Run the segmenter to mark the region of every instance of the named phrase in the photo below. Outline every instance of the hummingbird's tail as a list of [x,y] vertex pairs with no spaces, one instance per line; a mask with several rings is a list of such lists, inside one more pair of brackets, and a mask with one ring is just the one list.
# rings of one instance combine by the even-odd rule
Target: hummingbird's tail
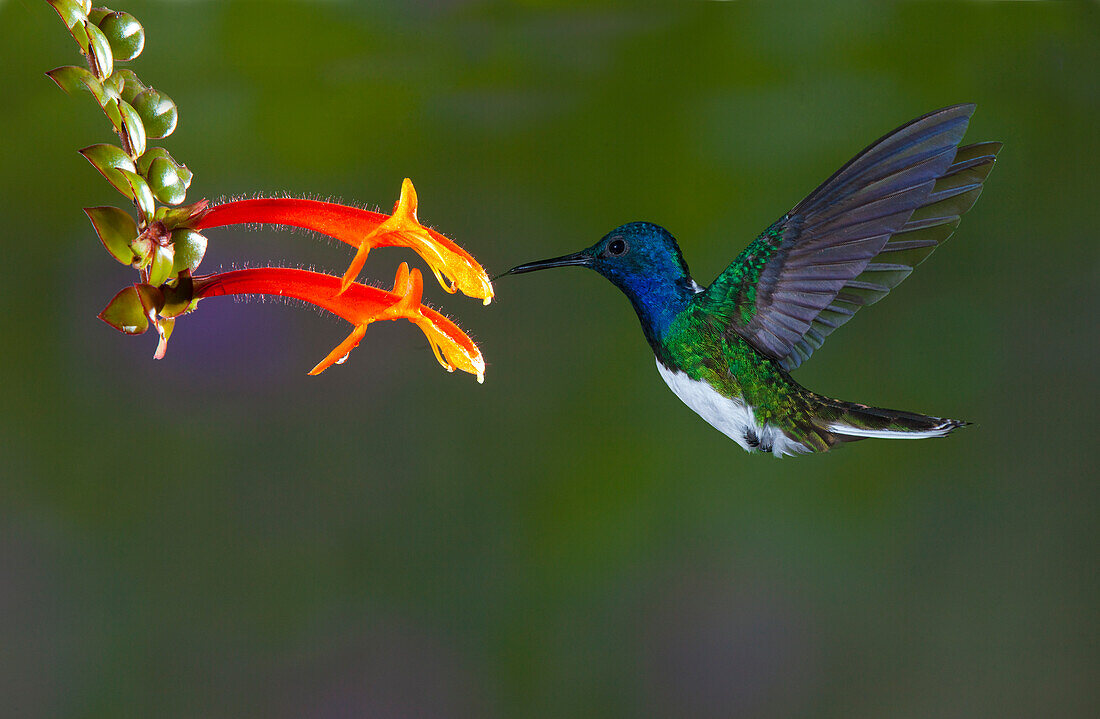
[[945,437],[959,427],[969,424],[968,422],[919,414],[910,412],[873,407],[814,395],[813,399],[815,420],[818,426],[837,437],[838,441],[850,441],[866,438],[914,439]]

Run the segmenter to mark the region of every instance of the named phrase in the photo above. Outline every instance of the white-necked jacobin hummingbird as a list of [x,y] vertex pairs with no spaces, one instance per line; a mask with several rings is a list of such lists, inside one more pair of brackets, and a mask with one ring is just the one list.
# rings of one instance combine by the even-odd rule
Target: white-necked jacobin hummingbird
[[690,408],[745,449],[779,456],[827,450],[841,443],[866,438],[942,438],[966,422],[830,399],[803,388],[788,375],[860,308],[880,300],[955,231],[961,215],[973,206],[1002,146],[998,141],[958,147],[975,107],[969,103],[934,111],[907,124],[871,144],[753,241],[707,289],[699,286],[691,277],[675,238],[664,228],[644,221],[622,225],[582,252],[513,267],[506,275],[564,266],[588,266],[615,284],[631,300],[665,382]]

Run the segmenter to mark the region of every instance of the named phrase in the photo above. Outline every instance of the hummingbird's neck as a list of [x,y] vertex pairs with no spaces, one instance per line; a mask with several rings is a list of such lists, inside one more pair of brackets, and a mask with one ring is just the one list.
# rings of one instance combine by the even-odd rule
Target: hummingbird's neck
[[702,288],[686,273],[671,280],[667,277],[654,276],[630,277],[629,284],[619,286],[630,300],[638,316],[647,339],[658,356],[664,354],[662,350],[665,336],[672,322],[686,309],[692,298]]

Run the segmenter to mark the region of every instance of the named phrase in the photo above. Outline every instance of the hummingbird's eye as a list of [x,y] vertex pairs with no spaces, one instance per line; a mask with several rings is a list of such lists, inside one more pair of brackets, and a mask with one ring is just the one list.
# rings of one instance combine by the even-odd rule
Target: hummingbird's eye
[[609,255],[616,256],[624,254],[628,248],[627,243],[622,238],[616,238],[607,245],[607,251]]

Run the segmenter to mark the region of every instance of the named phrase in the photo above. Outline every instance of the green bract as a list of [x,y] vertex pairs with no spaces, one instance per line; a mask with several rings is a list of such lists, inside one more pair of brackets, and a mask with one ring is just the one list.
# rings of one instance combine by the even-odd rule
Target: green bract
[[120,263],[128,265],[132,264],[137,258],[131,247],[138,234],[136,223],[130,214],[117,207],[103,207],[83,208],[106,250]]
[[131,14],[124,12],[112,12],[94,21],[102,31],[108,40],[116,60],[123,61],[132,60],[141,54],[145,41],[144,30],[141,24]]
[[118,172],[122,174],[128,186],[124,193],[133,199],[144,222],[151,221],[155,214],[155,201],[147,181],[135,172],[127,169],[119,169]]
[[149,277],[148,281],[150,285],[157,287],[167,281],[173,272],[175,247],[170,244],[165,246],[157,245],[154,246],[152,261],[149,270]]
[[83,90],[91,92],[99,104],[103,106],[112,93],[104,84],[99,82],[91,72],[85,68],[74,66],[63,66],[51,70],[46,73],[61,89],[70,94]]
[[[88,41],[86,52],[89,58],[92,70],[99,80],[103,80],[110,76],[113,70],[113,54],[109,42],[103,32],[95,24],[85,23],[84,28]],[[78,37],[78,43],[82,39]]]
[[120,172],[125,171],[134,172],[136,168],[132,159],[118,147],[107,144],[96,144],[80,150],[81,154],[119,191],[132,199],[133,195],[128,181]]
[[84,21],[87,16],[88,10],[83,4],[74,0],[48,0],[67,27],[72,30],[75,25]]
[[124,289],[115,295],[106,307],[99,313],[98,317],[113,327],[126,334],[142,334],[148,329],[150,322],[150,308],[155,312],[156,304],[155,296],[147,286],[134,285]]
[[167,229],[171,230],[191,222],[195,217],[204,213],[208,208],[209,204],[207,200],[203,199],[191,204],[175,208],[165,207],[158,208],[155,217],[165,225]]
[[128,103],[123,100],[115,100],[120,116],[120,125],[118,129],[120,138],[124,140],[124,148],[133,159],[140,157],[146,150],[146,130],[143,122],[137,111]]

